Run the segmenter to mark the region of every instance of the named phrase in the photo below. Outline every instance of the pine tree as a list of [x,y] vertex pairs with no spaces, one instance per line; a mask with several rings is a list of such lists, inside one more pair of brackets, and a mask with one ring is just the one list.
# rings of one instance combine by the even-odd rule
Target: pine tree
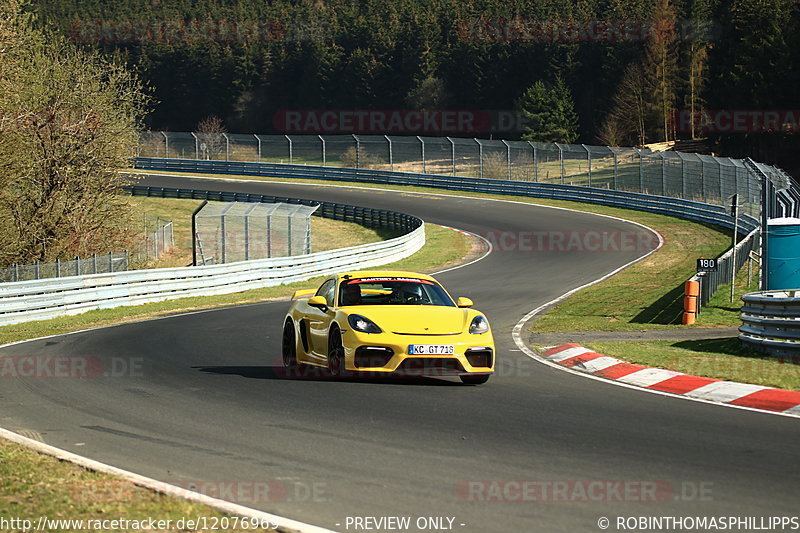
[[535,82],[522,96],[518,101],[517,106],[522,115],[525,124],[522,139],[531,141],[546,142],[573,143],[577,138],[578,118],[574,108],[573,98],[569,89],[561,78],[557,78],[554,84],[546,85],[540,81]]

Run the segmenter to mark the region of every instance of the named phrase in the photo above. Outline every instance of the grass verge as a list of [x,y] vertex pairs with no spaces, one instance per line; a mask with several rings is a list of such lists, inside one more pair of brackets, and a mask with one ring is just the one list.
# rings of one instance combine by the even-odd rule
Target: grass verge
[[[641,223],[658,231],[664,239],[664,246],[656,253],[601,283],[583,290],[562,302],[532,323],[531,330],[540,333],[569,331],[671,329],[685,327],[680,324],[684,281],[694,274],[698,257],[716,257],[730,247],[730,236],[718,228],[666,216],[630,210],[564,201],[498,195],[470,193],[475,197],[509,200],[568,208],[614,216]],[[625,360],[703,376],[798,390],[798,366],[779,360],[762,357],[739,346],[737,338],[718,340],[671,342],[667,341],[604,343],[594,343],[590,347],[596,351]],[[730,301],[729,285],[722,285],[699,316],[695,327],[739,326],[740,295],[756,289],[756,279],[748,288],[746,268],[738,274],[734,302]],[[465,193],[430,188],[313,180],[302,180],[322,184],[349,185],[367,188],[388,188],[411,192],[461,195]],[[298,181],[248,176],[230,176],[235,179],[255,179],[261,181]],[[219,177],[212,175],[195,174],[201,177]]]
[[[253,303],[290,297],[296,289],[315,287],[321,282],[321,278],[291,284],[251,290],[226,295],[194,297],[146,304],[91,311],[78,315],[47,320],[30,322],[0,327],[0,344],[16,341],[123,323],[150,319],[177,313],[220,307]],[[471,240],[462,234],[453,230],[426,223],[426,244],[420,251],[405,259],[381,268],[389,268],[415,271],[428,272],[454,264],[469,253],[471,248]]]
[[[196,504],[141,488],[109,475],[92,472],[0,439],[0,517],[45,517],[52,519],[92,520],[117,518],[142,519],[149,517],[176,522],[183,518],[205,517],[212,519],[226,516],[212,508]],[[258,302],[289,297],[295,289],[318,286],[322,277],[289,285],[254,290],[222,296],[188,298],[136,306],[93,311],[70,317],[0,327],[0,344],[15,341],[128,322],[144,320],[188,311]],[[473,242],[461,233],[435,225],[426,224],[426,245],[413,256],[386,266],[390,268],[427,272],[457,264],[463,258],[470,255]],[[115,530],[98,528],[93,531]],[[246,531],[266,531],[251,528]],[[226,531],[245,531],[225,528]],[[181,527],[180,531],[194,530]]]
[[[369,189],[390,189],[405,192],[428,193],[516,201],[532,204],[566,208],[618,217],[643,224],[658,231],[664,239],[664,246],[656,253],[599,284],[583,290],[554,307],[532,324],[533,331],[540,332],[653,329],[682,327],[680,323],[684,281],[695,273],[697,257],[716,257],[730,247],[730,236],[719,228],[673,217],[607,206],[538,198],[478,193],[468,193],[416,186],[403,186],[324,180],[303,180],[241,175],[226,175],[223,179],[282,182],[324,185],[354,186]],[[704,313],[696,325],[708,327],[728,325],[739,316],[720,300],[721,289],[717,294],[708,313]],[[157,174],[220,179],[219,175],[209,174],[158,171]]]
[[792,390],[800,390],[800,365],[785,360],[755,357],[740,345],[738,338],[732,338],[683,341],[667,341],[588,343],[587,347],[599,353],[624,360],[628,362],[667,369],[694,375]]
[[[212,508],[155,492],[109,475],[92,472],[49,456],[37,453],[11,442],[0,440],[0,516],[7,520],[14,518],[33,521],[34,527],[41,516],[53,520],[82,520],[86,528],[81,531],[132,531],[131,527],[104,527],[99,521],[121,519],[144,521],[150,517],[156,520],[172,520],[170,531],[193,531],[197,528],[176,527],[178,521],[188,519],[193,520],[204,516],[210,523],[227,515]],[[56,527],[52,525],[44,530],[55,531],[76,531],[78,527]],[[275,531],[264,529],[229,529],[225,531]],[[19,527],[12,527],[3,531],[20,531],[27,530],[18,523]],[[140,529],[146,531],[152,530],[146,526]]]
[[[136,210],[152,218],[159,217],[173,222],[174,249],[157,260],[152,260],[145,266],[149,268],[159,268],[180,267],[190,265],[192,261],[191,217],[193,212],[201,205],[202,201],[185,199],[142,197],[137,196],[125,198]],[[383,229],[369,228],[353,223],[311,216],[311,241],[312,251],[317,252],[352,246],[385,240],[398,236],[397,232]]]

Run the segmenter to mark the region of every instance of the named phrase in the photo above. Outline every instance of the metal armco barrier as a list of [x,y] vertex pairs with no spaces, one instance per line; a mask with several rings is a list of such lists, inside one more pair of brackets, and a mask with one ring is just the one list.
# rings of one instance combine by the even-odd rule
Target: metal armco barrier
[[[721,285],[731,283],[731,267],[737,273],[746,263],[749,259],[750,252],[759,249],[761,236],[760,227],[752,231],[737,244],[736,251],[736,262],[734,266],[732,248],[717,258],[718,270],[713,272],[697,273],[687,281],[685,296],[697,296],[694,312],[684,306],[684,313],[694,313],[695,318],[702,308],[708,304],[714,294]],[[695,285],[689,283],[697,283],[699,293],[695,295],[689,293],[690,286],[694,291]],[[684,314],[684,321],[688,318]],[[693,325],[693,321],[688,323]]]
[[[146,303],[186,297],[224,294],[300,281],[338,271],[373,267],[405,258],[419,250],[425,243],[424,223],[421,219],[406,214],[325,202],[317,211],[320,216],[378,227],[386,227],[404,231],[404,235],[385,241],[299,256],[275,258],[208,266],[145,270],[0,284],[0,326],[75,314],[91,310]],[[272,202],[274,197],[191,190],[135,187],[128,190],[137,195],[207,199],[211,200]],[[302,199],[279,198],[283,203],[317,203]]]
[[[428,187],[457,191],[464,191],[505,195],[515,195],[608,205],[668,215],[729,228],[733,228],[733,221],[726,207],[670,197],[600,188],[486,178],[480,178],[421,174],[376,170],[270,163],[149,158],[139,158],[135,159],[135,168],[145,170],[207,173],[356,182]],[[740,219],[740,232],[749,233],[760,225],[757,218],[744,214]]]
[[389,228],[399,231],[410,232],[423,224],[419,218],[407,214],[384,210],[327,202],[318,202],[309,200],[248,193],[237,193],[203,190],[140,186],[128,186],[124,188],[134,196],[144,196],[164,198],[194,199],[211,201],[234,202],[281,203],[320,206],[313,215],[336,220],[355,223],[369,227]]
[[800,357],[800,290],[796,291],[765,291],[749,293],[741,297],[744,303],[740,317],[743,323],[739,328],[739,338],[742,343],[755,350],[775,356],[790,357]]

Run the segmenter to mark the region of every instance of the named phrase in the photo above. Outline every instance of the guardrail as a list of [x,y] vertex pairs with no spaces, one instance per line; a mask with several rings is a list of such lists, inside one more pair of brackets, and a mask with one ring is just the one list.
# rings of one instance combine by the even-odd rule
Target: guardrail
[[[689,278],[686,288],[685,296],[691,299],[684,299],[684,309],[683,324],[693,324],[697,315],[702,307],[706,306],[720,286],[731,282],[733,272],[730,268],[734,268],[734,272],[738,272],[750,258],[750,253],[759,249],[761,237],[760,226],[753,230],[736,245],[735,266],[734,261],[733,247],[715,259],[717,263],[717,271],[698,273]],[[697,294],[689,293],[692,281],[698,284]]]
[[409,232],[422,225],[422,221],[418,218],[411,215],[397,212],[330,202],[320,202],[303,199],[248,193],[239,193],[189,189],[141,186],[128,186],[123,188],[134,196],[145,196],[165,198],[196,199],[201,200],[231,202],[250,202],[299,204],[320,207],[311,215],[342,221],[355,223],[369,227],[377,227]]
[[[374,267],[404,258],[419,250],[425,243],[424,225],[421,219],[403,213],[324,202],[316,212],[323,217],[360,223],[374,227],[386,227],[408,232],[391,240],[299,256],[275,258],[208,266],[134,271],[2,284],[0,288],[0,326],[81,313],[85,311],[188,297],[224,294],[300,281],[338,271]],[[307,200],[259,195],[162,188],[134,187],[129,189],[132,194],[165,197],[195,198],[212,200],[317,204]]]
[[[135,159],[135,168],[143,170],[170,171],[306,179],[414,186],[505,195],[515,195],[609,205],[674,216],[729,228],[733,228],[733,220],[726,207],[671,197],[601,188],[487,178],[480,178],[422,174],[376,170],[304,165],[292,165],[272,163],[145,158],[140,157]],[[739,228],[747,234],[759,226],[758,218],[744,214],[740,219]]]
[[795,291],[764,291],[749,293],[741,297],[744,303],[740,317],[743,323],[739,328],[739,338],[742,343],[757,351],[775,356],[783,356],[796,357],[800,356],[800,290]]
[[[136,158],[136,169],[148,170],[211,173],[304,179],[326,180],[427,187],[451,190],[534,197],[599,204],[662,214],[733,229],[735,222],[727,207],[667,196],[650,195],[637,192],[579,186],[497,179],[420,174],[379,170],[267,163],[149,158]],[[707,303],[718,287],[730,280],[732,264],[732,250],[718,257],[719,272],[704,277],[694,276],[688,281],[700,281],[699,295],[689,295],[693,310],[685,309],[684,323],[691,324],[698,310]],[[740,268],[760,242],[760,220],[749,214],[740,214],[737,229],[747,235],[737,246],[736,271]]]

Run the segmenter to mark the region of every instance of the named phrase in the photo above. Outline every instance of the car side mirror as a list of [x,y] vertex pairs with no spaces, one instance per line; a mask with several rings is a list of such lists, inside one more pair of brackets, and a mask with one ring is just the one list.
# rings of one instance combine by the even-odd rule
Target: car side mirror
[[473,302],[471,299],[464,297],[459,297],[457,300],[457,306],[460,308],[468,308],[473,306]]
[[328,308],[328,303],[324,296],[312,296],[308,301],[309,306],[318,308],[324,310]]

